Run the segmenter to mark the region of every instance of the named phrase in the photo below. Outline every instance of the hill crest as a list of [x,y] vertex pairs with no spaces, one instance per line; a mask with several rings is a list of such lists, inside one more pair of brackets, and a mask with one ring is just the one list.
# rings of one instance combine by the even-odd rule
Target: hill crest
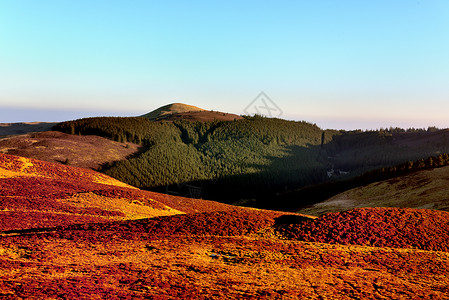
[[156,121],[170,121],[183,120],[204,122],[219,121],[230,121],[244,119],[240,116],[235,114],[226,113],[217,111],[213,111],[205,110],[201,108],[194,106],[181,103],[173,103],[168,105],[161,107],[153,111],[141,116],[151,120]]
[[166,105],[152,111],[146,114],[145,114],[141,116],[149,119],[154,120],[178,113],[193,112],[205,111],[205,110],[198,107],[181,103],[173,103]]

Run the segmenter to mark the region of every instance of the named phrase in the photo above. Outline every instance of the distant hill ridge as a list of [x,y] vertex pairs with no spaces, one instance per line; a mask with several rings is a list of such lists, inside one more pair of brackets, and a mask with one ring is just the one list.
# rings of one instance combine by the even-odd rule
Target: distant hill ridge
[[58,123],[52,122],[21,122],[19,123],[0,123],[0,138],[13,135],[25,134],[31,132],[39,132],[51,130],[52,127]]
[[181,103],[171,103],[173,104],[166,105],[159,108],[142,116],[149,119],[153,121],[170,121],[183,120],[204,122],[219,121],[230,121],[243,119],[244,118],[238,115],[221,112],[204,110],[204,109],[194,106]]
[[153,120],[169,116],[174,114],[188,112],[196,112],[205,111],[205,110],[198,107],[181,103],[173,103],[161,107],[146,114],[145,114],[141,116]]

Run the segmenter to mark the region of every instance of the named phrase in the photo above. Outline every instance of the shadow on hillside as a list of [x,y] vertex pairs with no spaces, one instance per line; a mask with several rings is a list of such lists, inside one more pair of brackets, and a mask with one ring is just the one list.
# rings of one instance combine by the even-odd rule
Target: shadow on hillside
[[[282,209],[288,210],[291,205],[277,202],[280,193],[324,182],[329,179],[327,172],[331,166],[327,158],[327,153],[321,146],[311,145],[304,147],[293,145],[283,146],[283,156],[268,155],[264,157],[265,164],[242,163],[242,169],[251,170],[251,172],[237,175],[227,176],[212,180],[182,182],[177,184],[152,188],[151,190],[180,196],[207,199],[233,204],[263,208]],[[297,203],[293,205],[295,208],[314,203],[315,199],[297,199]]]
[[[335,136],[324,145],[310,145],[303,147],[295,145],[285,146],[282,157],[266,155],[267,164],[242,164],[243,169],[249,169],[254,171],[248,173],[223,177],[213,180],[183,182],[178,185],[153,189],[160,192],[173,192],[177,195],[207,199],[239,205],[278,210],[292,211],[312,205],[327,199],[346,190],[381,180],[388,179],[401,174],[393,169],[388,171],[389,167],[429,157],[438,153],[449,153],[449,142],[435,141],[429,142],[420,135],[421,142],[423,146],[418,148],[407,140],[407,144],[402,142],[403,137],[385,136],[370,132],[357,132],[348,137]],[[329,171],[333,172],[330,179]],[[385,172],[380,170],[386,168]]]

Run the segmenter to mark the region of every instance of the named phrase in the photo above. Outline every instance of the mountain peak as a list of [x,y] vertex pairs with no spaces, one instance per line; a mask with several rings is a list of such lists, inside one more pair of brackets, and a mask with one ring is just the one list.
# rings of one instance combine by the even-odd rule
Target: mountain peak
[[170,115],[181,113],[190,112],[196,112],[205,111],[205,110],[198,107],[181,103],[173,103],[161,107],[146,114],[145,114],[141,116],[152,120],[153,120]]

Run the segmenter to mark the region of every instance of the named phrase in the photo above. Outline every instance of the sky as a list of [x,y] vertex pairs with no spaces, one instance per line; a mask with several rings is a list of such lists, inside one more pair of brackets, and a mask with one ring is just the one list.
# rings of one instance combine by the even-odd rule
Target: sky
[[361,1],[357,0],[275,1],[219,1],[83,0],[71,1],[49,0],[0,0],[0,122],[57,121],[93,116],[132,116],[141,115],[169,103],[180,102],[208,109],[239,114],[254,113],[248,109],[262,91],[270,104],[280,109],[275,116],[291,120],[307,120],[323,128],[366,129],[395,126],[406,127],[449,126],[449,0],[391,0]]

